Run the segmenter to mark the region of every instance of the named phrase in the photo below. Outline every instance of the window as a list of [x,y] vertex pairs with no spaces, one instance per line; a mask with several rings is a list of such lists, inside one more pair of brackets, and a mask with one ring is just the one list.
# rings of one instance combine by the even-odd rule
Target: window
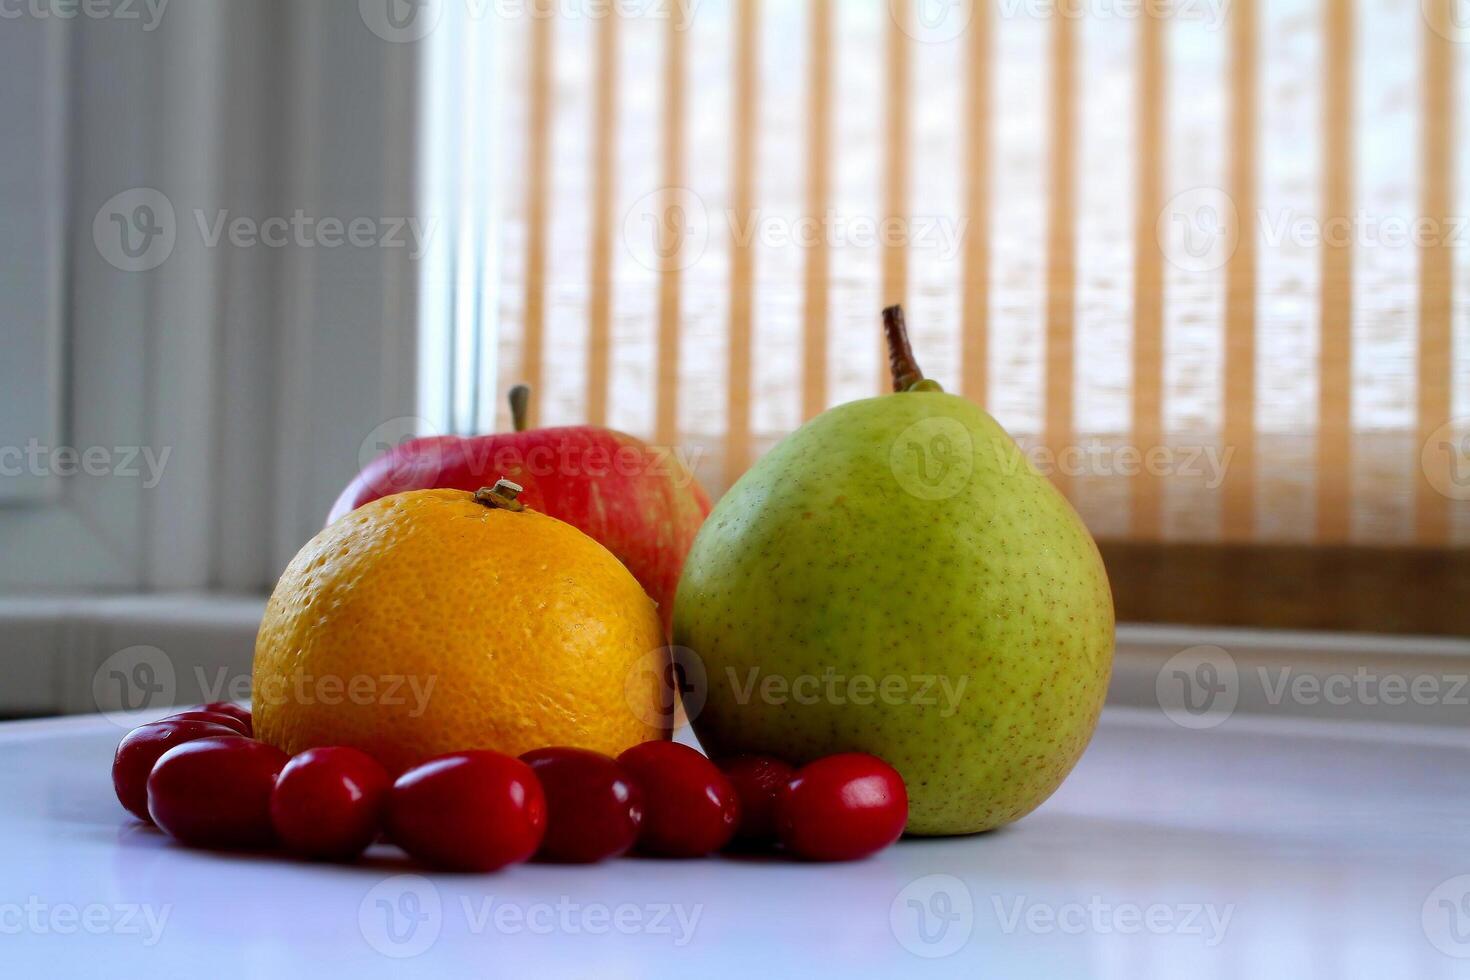
[[[0,106],[0,197],[6,228],[0,285],[6,353],[0,368],[0,589],[17,592],[265,591],[301,543],[319,528],[334,498],[371,450],[374,431],[413,415],[418,253],[403,218],[420,214],[416,190],[418,48],[374,35],[356,6],[203,3],[99,5],[86,16],[68,16],[47,4],[18,5],[0,26],[0,72],[17,95]],[[374,229],[364,244],[344,243],[345,228],[357,219]],[[317,237],[329,221],[341,226],[336,239]],[[299,213],[302,232],[281,233]]]
[[767,447],[817,409],[882,390],[878,310],[904,301],[926,372],[985,404],[1069,495],[1104,545],[1123,618],[1464,633],[1470,608],[1470,309],[1463,191],[1470,162],[1456,108],[1470,88],[1470,59],[1447,2],[1292,0],[1149,4],[738,2],[649,6],[621,16],[523,16],[498,23],[502,101],[496,120],[503,196],[498,227],[498,383],[534,382],[543,424],[589,421],[696,448],[706,485],[718,492]]

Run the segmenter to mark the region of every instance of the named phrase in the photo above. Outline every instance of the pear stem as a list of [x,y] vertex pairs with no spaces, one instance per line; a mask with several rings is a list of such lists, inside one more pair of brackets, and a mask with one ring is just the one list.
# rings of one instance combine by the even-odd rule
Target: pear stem
[[528,414],[531,389],[529,385],[523,384],[517,384],[508,391],[508,398],[514,431],[521,432],[526,430],[528,423]]
[[476,491],[475,496],[476,501],[488,507],[506,509],[512,511],[524,511],[524,505],[516,498],[523,491],[523,487],[501,477],[493,487],[483,487]]
[[894,392],[903,392],[925,378],[918,365],[909,342],[903,310],[899,304],[885,308],[882,313],[884,328],[888,346],[890,367]]

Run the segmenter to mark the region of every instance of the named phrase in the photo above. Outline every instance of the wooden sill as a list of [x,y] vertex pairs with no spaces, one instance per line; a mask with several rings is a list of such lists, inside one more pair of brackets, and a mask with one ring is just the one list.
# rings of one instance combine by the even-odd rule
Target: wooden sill
[[1112,584],[1118,621],[1309,630],[1323,630],[1470,637],[1470,550],[1335,546],[1182,544],[1105,541],[1099,543]]

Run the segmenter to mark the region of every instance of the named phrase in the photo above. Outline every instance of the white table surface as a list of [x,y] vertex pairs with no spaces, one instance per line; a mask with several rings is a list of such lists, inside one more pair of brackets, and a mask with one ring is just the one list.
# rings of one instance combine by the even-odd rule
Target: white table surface
[[630,858],[591,867],[525,866],[481,876],[425,872],[383,847],[356,866],[314,865],[271,856],[246,857],[188,851],[124,815],[112,796],[108,763],[121,730],[103,716],[0,724],[0,976],[298,977],[311,976],[642,977],[898,976],[1035,977],[1470,977],[1470,736],[1457,731],[1254,720],[1238,716],[1212,731],[1187,731],[1154,714],[1110,710],[1079,769],[1042,809],[1009,829],[972,838],[907,841],[866,862],[833,866],[729,858],[681,862]]

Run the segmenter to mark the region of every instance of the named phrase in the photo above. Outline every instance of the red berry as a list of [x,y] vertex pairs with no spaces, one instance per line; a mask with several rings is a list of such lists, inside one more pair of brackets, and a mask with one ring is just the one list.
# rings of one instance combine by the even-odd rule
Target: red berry
[[237,719],[245,725],[247,735],[253,736],[253,717],[250,709],[229,701],[217,701],[206,704],[195,710],[211,711],[226,714]]
[[493,751],[478,750],[442,755],[401,774],[389,793],[386,822],[391,839],[419,861],[454,870],[489,871],[530,858],[543,838],[546,824],[546,800],[534,772],[522,761]]
[[729,842],[739,822],[739,800],[728,778],[702,754],[687,745],[668,741],[646,741],[627,750],[617,759],[643,792],[644,814],[637,847],[645,853],[670,857],[698,857],[717,850]]
[[270,798],[278,775],[289,760],[285,753],[267,744],[239,736],[199,738],[169,750],[157,762],[148,779],[148,809],[156,825],[185,844],[204,847],[245,848],[269,845],[274,839],[269,812]]
[[227,728],[235,734],[247,737],[251,734],[249,726],[233,715],[201,709],[194,709],[167,716],[163,721],[200,721],[214,723]]
[[172,748],[198,738],[236,735],[234,730],[213,722],[192,720],[170,720],[157,722],[134,729],[121,740],[115,754],[112,770],[113,783],[119,802],[132,814],[142,820],[153,823],[148,813],[147,784],[148,776],[159,757]]
[[740,822],[735,835],[736,839],[749,843],[771,842],[775,839],[775,810],[777,797],[795,773],[795,769],[785,762],[770,756],[754,755],[740,755],[720,760],[718,764],[733,786],[740,803]]
[[520,759],[532,768],[544,791],[547,805],[547,823],[545,836],[537,856],[557,862],[588,863],[622,855],[635,843],[643,816],[642,793],[614,759],[597,752],[578,748],[548,747],[523,754]]
[[391,780],[382,766],[365,753],[351,747],[326,747],[308,750],[292,758],[278,777],[270,802],[271,821],[278,838],[290,851],[311,858],[346,860],[356,857],[376,839]]
[[798,770],[777,800],[777,833],[783,845],[794,854],[812,860],[828,861],[851,860],[873,854],[897,840],[906,825],[908,810],[907,791],[899,773],[878,757],[862,753],[845,753],[819,759]]

